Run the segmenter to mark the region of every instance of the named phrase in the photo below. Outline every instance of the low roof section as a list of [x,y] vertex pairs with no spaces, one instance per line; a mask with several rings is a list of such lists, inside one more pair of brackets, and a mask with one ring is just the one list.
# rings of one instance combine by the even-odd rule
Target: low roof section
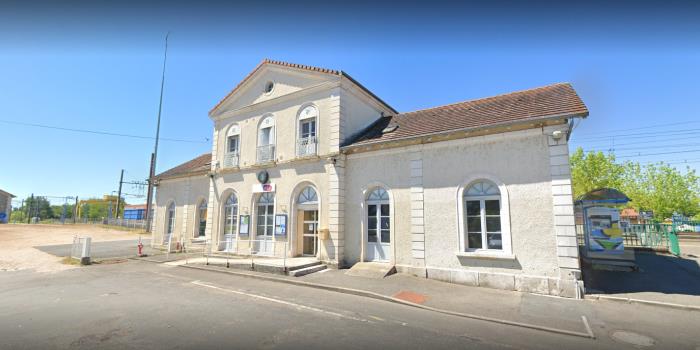
[[205,153],[191,160],[176,166],[161,173],[154,177],[159,180],[183,177],[205,174],[210,170],[212,157],[212,153]]

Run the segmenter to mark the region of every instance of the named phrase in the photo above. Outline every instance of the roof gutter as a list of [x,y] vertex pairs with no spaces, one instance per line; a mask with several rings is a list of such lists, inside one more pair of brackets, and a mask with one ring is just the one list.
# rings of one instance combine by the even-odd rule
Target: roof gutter
[[588,112],[583,113],[575,113],[577,114],[565,113],[552,115],[523,120],[513,121],[476,127],[471,127],[437,132],[413,136],[410,136],[387,140],[370,142],[358,144],[352,144],[340,148],[344,151],[362,147],[397,142],[441,135],[446,135],[463,132],[472,132],[496,128],[502,127],[506,127],[537,122],[543,122],[553,120],[579,117],[584,118],[588,117]]

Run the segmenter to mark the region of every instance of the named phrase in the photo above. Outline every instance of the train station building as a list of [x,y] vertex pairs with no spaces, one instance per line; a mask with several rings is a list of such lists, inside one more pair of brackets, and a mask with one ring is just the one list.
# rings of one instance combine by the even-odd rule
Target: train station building
[[265,59],[208,113],[213,123],[213,150],[158,175],[153,241],[169,249],[176,242],[208,242],[214,250],[250,254],[293,257],[312,257],[332,267],[343,268],[367,262],[389,266],[399,272],[461,284],[573,297],[577,296],[581,287],[578,245],[575,230],[568,148],[574,118],[585,118],[589,112],[570,84],[563,83],[411,112],[399,112],[344,72]]

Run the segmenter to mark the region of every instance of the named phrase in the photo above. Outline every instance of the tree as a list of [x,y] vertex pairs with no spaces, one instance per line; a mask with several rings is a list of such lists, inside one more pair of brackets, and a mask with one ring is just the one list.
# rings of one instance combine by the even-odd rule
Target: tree
[[616,163],[614,155],[610,154],[606,155],[602,152],[594,152],[584,153],[583,149],[579,147],[570,157],[574,197],[575,198],[592,190],[597,188],[606,187],[621,189],[624,182],[625,166]]
[[691,217],[697,214],[699,211],[700,202],[698,194],[700,189],[698,176],[696,176],[695,171],[688,168],[685,174],[681,174],[679,170],[671,167],[667,164],[660,162],[661,163],[645,165],[641,174],[641,178],[637,185],[642,191],[637,196],[635,206],[641,209],[649,209],[654,211],[654,216],[660,220],[671,217],[674,212]]
[[641,165],[636,162],[628,161],[620,164],[615,161],[615,156],[611,153],[606,155],[601,152],[593,152],[585,153],[579,147],[571,156],[572,179],[574,192],[576,197],[596,188],[607,187],[619,189],[633,201],[627,206],[643,210],[652,210],[656,219],[663,220],[670,217],[675,212],[691,217],[700,213],[700,178],[696,175],[695,171],[688,168],[685,174],[663,162],[653,164]]
[[21,209],[27,215],[30,217],[38,217],[41,219],[47,219],[53,217],[53,211],[51,207],[50,202],[44,197],[29,197],[24,200],[24,205]]

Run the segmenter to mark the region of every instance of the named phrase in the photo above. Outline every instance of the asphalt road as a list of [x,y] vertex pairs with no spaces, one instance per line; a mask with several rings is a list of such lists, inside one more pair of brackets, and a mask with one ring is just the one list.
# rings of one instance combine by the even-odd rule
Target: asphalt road
[[643,305],[624,309],[625,304],[609,303],[596,304],[589,315],[597,340],[588,339],[457,317],[367,298],[304,287],[140,261],[129,261],[124,263],[96,265],[50,274],[41,274],[28,271],[0,273],[0,348],[16,349],[91,348],[123,349],[127,348],[232,349],[260,348],[265,349],[457,349],[465,348],[496,349],[528,348],[547,349],[635,348],[630,345],[617,342],[610,335],[614,330],[632,329],[652,337],[656,348],[695,349],[700,343],[696,338],[700,314],[685,311],[647,308]]

